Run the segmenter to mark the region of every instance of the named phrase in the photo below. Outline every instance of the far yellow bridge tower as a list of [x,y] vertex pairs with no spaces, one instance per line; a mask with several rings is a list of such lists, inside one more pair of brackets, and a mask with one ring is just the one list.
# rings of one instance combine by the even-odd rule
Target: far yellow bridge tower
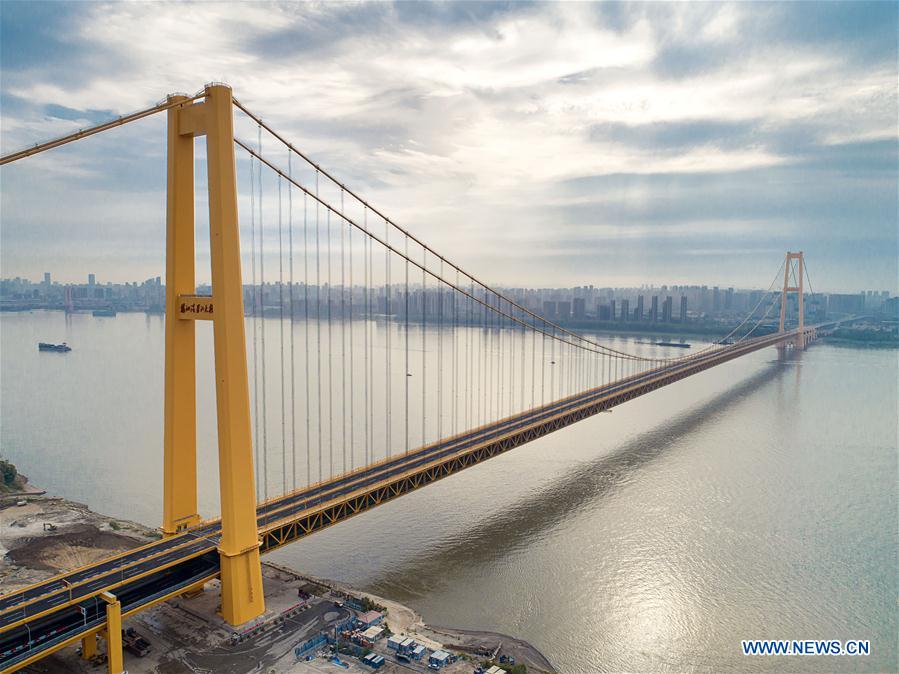
[[[787,252],[784,268],[784,281],[781,295],[779,325],[779,332],[784,332],[785,327],[786,309],[788,293],[796,291],[798,299],[798,329],[793,343],[795,348],[803,349],[805,345],[804,322],[804,281],[805,269],[803,251],[797,252]],[[790,286],[791,274],[796,286]]]

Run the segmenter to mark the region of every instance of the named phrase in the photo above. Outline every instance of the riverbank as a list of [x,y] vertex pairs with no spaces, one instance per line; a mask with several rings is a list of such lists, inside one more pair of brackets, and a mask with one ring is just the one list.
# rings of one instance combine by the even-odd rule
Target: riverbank
[[47,494],[24,480],[22,488],[0,494],[0,583],[4,594],[46,579],[64,571],[91,563],[109,555],[135,547],[159,538],[158,532],[131,521],[111,517],[91,511],[86,505]]
[[[266,613],[236,630],[220,617],[220,585],[218,579],[206,584],[201,592],[189,598],[179,597],[145,610],[126,620],[125,627],[133,629],[151,644],[151,652],[140,659],[126,652],[126,664],[131,674],[155,674],[203,670],[226,674],[241,674],[258,671],[262,665],[268,673],[348,671],[331,663],[326,644],[313,650],[313,659],[297,659],[295,648],[333,632],[335,627],[362,613],[351,608],[362,604],[379,606],[383,613],[383,623],[392,633],[406,635],[433,652],[442,649],[458,655],[456,663],[441,670],[449,674],[468,673],[485,659],[505,657],[526,666],[531,673],[556,671],[547,658],[528,642],[499,633],[429,626],[417,612],[407,606],[327,579],[313,577],[281,565],[263,562],[263,573]],[[46,494],[23,483],[23,490],[0,495],[0,586],[3,594],[160,538],[160,532],[137,523],[94,512],[82,504]],[[41,661],[42,671],[92,672],[97,662],[83,661],[73,645]],[[382,672],[427,671],[427,663],[403,663],[390,659]],[[368,671],[358,659],[341,655],[350,671]],[[391,658],[385,638],[371,647]]]

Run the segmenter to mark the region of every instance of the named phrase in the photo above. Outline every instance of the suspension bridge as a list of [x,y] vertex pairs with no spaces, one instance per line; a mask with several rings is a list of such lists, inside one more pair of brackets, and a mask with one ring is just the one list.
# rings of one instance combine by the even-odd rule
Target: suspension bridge
[[[85,658],[96,654],[98,633],[106,642],[109,673],[122,672],[121,619],[220,577],[223,617],[232,625],[244,624],[265,611],[259,556],[516,447],[682,379],[764,348],[802,348],[836,323],[805,325],[804,294],[810,287],[803,253],[788,252],[767,290],[729,335],[685,357],[653,346],[629,353],[554,323],[460,267],[401,227],[308,157],[234,97],[229,86],[213,84],[194,95],[174,95],[155,106],[0,158],[1,166],[161,113],[168,117],[163,539],[0,596],[0,671],[12,672],[80,640]],[[197,505],[196,329],[204,321],[211,322],[214,345],[221,515],[204,521]],[[209,215],[211,294],[197,294],[195,139],[205,137]],[[796,321],[787,320],[788,297],[796,296]]]

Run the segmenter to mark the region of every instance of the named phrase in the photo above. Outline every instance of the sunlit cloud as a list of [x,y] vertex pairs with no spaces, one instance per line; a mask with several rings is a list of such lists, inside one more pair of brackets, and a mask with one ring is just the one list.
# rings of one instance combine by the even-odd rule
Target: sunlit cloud
[[[695,282],[753,285],[753,270],[779,264],[780,247],[804,248],[812,265],[817,253],[827,268],[816,273],[834,288],[896,288],[897,10],[891,3],[651,3],[482,4],[478,3],[54,3],[6,2],[2,16],[3,116],[0,140],[4,152],[148,105],[172,92],[195,92],[207,81],[227,81],[243,103],[401,222],[453,258],[503,284],[614,284],[623,277],[659,283],[693,274]],[[57,207],[75,222],[98,220],[97,201],[117,223],[133,221],[156,252],[164,235],[164,147],[161,123],[150,123],[3,171],[2,256],[4,274],[38,275],[59,239],[33,235],[49,216],[45,185],[54,180]],[[162,272],[155,252],[143,262],[129,250],[129,268],[116,269],[105,256],[101,273],[112,278],[148,277]],[[72,257],[56,276],[82,277],[83,267],[101,263]],[[745,267],[734,268],[714,251],[744,250]],[[70,235],[78,251],[91,232],[82,227]],[[240,123],[237,130],[251,141],[256,130]],[[589,236],[604,250],[590,256]],[[125,160],[144,164],[140,169],[123,170]],[[559,264],[566,254],[579,258],[578,264]],[[126,204],[141,203],[140,215]]]

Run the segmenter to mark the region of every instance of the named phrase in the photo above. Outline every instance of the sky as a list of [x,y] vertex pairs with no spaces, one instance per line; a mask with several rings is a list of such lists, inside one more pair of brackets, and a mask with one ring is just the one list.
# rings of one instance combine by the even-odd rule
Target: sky
[[[54,3],[5,1],[0,4],[0,149],[5,153],[153,104],[173,92],[196,92],[208,81],[228,82],[240,100],[323,166],[439,251],[489,282],[503,286],[617,286],[683,283],[766,288],[787,250],[804,250],[815,291],[897,290],[897,3],[411,3]],[[165,273],[165,119],[156,117],[0,169],[0,275],[36,278],[45,270],[64,281],[141,279]],[[241,180],[241,204],[250,197]]]

